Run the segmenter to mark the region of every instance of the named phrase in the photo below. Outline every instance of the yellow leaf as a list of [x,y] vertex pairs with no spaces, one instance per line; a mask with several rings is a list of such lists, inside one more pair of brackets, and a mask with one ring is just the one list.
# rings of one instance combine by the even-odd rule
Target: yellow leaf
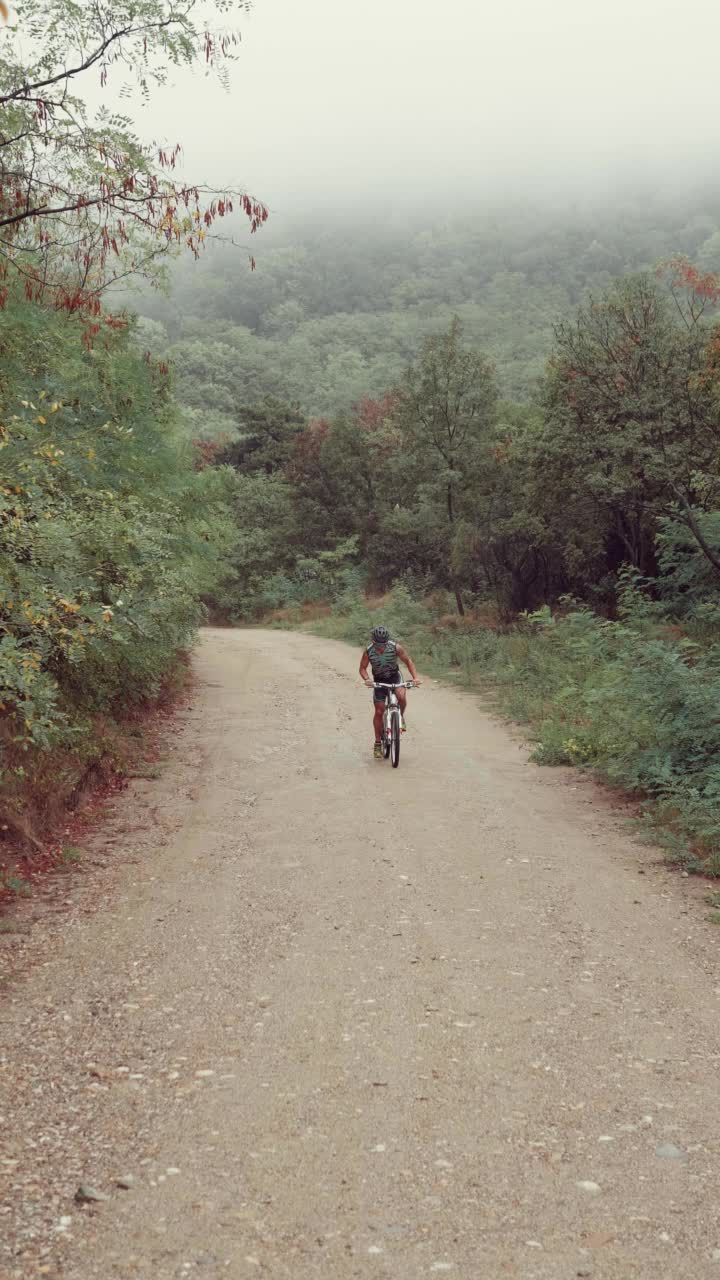
[[54,413],[58,411],[61,405],[57,402],[53,402],[50,407],[50,413]]
[[46,423],[46,419],[43,415],[38,415],[35,421],[40,424],[45,425]]
[[95,451],[91,448],[88,452],[88,459],[92,461],[95,457]]
[[0,0],[0,14],[6,23],[9,19],[9,12],[8,7],[4,0]]

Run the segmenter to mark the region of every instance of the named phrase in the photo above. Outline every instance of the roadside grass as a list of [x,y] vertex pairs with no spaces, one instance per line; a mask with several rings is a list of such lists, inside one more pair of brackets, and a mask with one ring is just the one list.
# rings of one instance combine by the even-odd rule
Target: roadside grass
[[0,883],[0,890],[4,891],[8,894],[15,897],[28,896],[31,892],[32,887],[30,882],[16,872],[7,872]]
[[720,878],[720,668],[720,644],[703,645],[680,630],[648,618],[628,595],[619,621],[609,621],[580,606],[554,617],[547,608],[518,620],[513,627],[502,626],[491,610],[478,609],[463,620],[452,615],[449,600],[418,601],[401,585],[380,602],[348,594],[337,601],[330,612],[289,614],[274,624],[353,643],[361,652],[373,623],[385,621],[409,651],[423,674],[476,690],[499,712],[525,726],[533,746],[532,759],[543,766],[569,765],[585,770],[638,801],[642,824],[671,861],[693,874]]
[[80,847],[73,845],[64,845],[60,851],[59,862],[62,865],[73,865],[78,863],[82,860],[83,852]]

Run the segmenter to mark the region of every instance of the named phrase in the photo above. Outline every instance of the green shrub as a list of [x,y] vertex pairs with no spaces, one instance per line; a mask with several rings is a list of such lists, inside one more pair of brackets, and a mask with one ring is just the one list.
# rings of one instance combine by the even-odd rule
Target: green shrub
[[0,791],[5,799],[32,771],[32,754],[63,748],[81,761],[93,757],[93,722],[99,714],[117,715],[133,704],[156,695],[204,615],[201,597],[223,577],[233,533],[230,512],[231,473],[225,470],[196,471],[194,450],[181,429],[165,369],[139,351],[130,326],[103,328],[91,350],[85,345],[82,324],[76,317],[13,301],[0,314],[0,749]]
[[591,766],[611,783],[640,792],[650,799],[654,813],[673,828],[685,845],[697,849],[696,861],[715,874],[720,868],[720,718],[717,711],[720,697],[720,646],[703,650],[685,637],[648,631],[646,614],[616,622],[604,621],[586,610],[580,610],[536,629],[519,644],[513,637],[495,670],[506,709],[531,723],[537,740],[534,758],[543,763]]

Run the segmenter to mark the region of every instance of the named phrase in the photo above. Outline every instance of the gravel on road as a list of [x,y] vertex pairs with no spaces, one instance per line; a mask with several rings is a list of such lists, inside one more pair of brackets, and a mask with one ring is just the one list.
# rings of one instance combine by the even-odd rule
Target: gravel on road
[[357,678],[358,653],[342,644],[280,631],[207,629],[196,652],[196,695],[178,719],[161,777],[135,781],[86,850],[84,869],[60,877],[4,925],[0,945],[0,1277],[4,1280],[214,1280],[264,1276],[277,1280],[412,1280],[444,1274],[462,1280],[674,1280],[720,1276],[720,1110],[720,955],[696,886],[664,868],[656,851],[632,842],[623,812],[576,772],[534,767],[520,738],[465,694],[430,681],[411,695],[399,770],[372,759],[371,698]]

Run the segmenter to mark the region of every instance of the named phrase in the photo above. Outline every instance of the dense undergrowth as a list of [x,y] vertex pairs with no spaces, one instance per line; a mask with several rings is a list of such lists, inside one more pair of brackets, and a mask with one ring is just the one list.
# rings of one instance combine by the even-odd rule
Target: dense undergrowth
[[547,608],[521,618],[511,628],[499,629],[490,614],[458,619],[448,612],[452,601],[437,597],[430,604],[417,601],[402,585],[377,602],[351,593],[341,596],[329,614],[304,622],[301,610],[294,615],[296,625],[364,647],[370,625],[382,618],[402,640],[421,669],[494,694],[502,711],[529,727],[534,744],[533,759],[544,765],[572,765],[587,769],[614,786],[638,794],[655,839],[666,846],[671,856],[691,871],[720,876],[720,643],[707,629],[701,638],[691,638],[684,629],[659,620],[631,580],[621,595],[619,619],[610,621],[585,608],[569,605],[556,616]]
[[109,323],[89,348],[81,319],[27,302],[15,302],[0,313],[0,784],[2,835],[6,841],[38,837],[92,768],[120,768],[127,738],[136,733],[139,710],[166,694],[203,613],[201,598],[223,575],[233,535],[225,497],[233,475],[216,469],[198,471],[192,445],[183,432],[165,369],[141,350],[131,324]]

